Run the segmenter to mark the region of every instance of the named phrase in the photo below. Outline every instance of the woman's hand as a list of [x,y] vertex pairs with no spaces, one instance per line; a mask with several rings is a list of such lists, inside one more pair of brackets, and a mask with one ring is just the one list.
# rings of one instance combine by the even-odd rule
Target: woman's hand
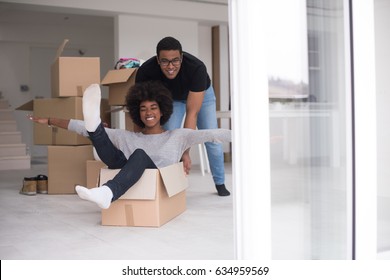
[[44,118],[34,117],[33,115],[29,115],[27,116],[28,118],[29,119],[34,122],[45,125],[49,125],[49,118]]
[[188,175],[191,169],[191,166],[192,164],[189,152],[189,148],[188,150],[184,152],[181,159],[183,162],[183,166],[185,174],[187,174]]
[[70,120],[68,119],[61,119],[52,117],[48,118],[45,118],[35,117],[32,115],[28,115],[28,118],[32,121],[40,124],[47,125],[50,127],[56,127],[64,129],[68,129],[69,124]]

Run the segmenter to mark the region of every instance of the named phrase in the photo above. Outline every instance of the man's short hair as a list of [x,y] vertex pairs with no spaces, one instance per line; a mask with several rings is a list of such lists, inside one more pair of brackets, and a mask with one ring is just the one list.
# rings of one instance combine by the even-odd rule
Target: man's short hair
[[182,52],[182,47],[180,42],[176,39],[168,36],[160,40],[156,48],[157,57],[159,57],[159,55],[160,51],[165,50],[178,50],[180,53],[181,56]]

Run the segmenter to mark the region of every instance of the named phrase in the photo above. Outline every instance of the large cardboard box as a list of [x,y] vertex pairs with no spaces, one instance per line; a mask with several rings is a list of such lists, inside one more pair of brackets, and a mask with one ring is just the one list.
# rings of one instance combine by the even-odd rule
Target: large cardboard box
[[[160,169],[149,169],[145,170],[143,175],[137,183],[133,186],[121,197],[112,203],[109,209],[102,209],[102,225],[123,226],[160,227],[186,210],[186,197],[185,190],[188,186],[188,180],[184,174],[182,162]],[[104,185],[104,183],[113,178],[119,171],[118,169],[111,170],[103,167],[100,174],[100,185]]]
[[109,105],[126,105],[125,99],[128,92],[130,88],[135,82],[136,73],[138,68],[129,68],[127,69],[109,70],[105,77],[103,79],[101,84],[109,87]]
[[100,84],[100,57],[62,57],[61,55],[68,40],[66,39],[59,48],[54,62],[51,67],[51,89],[52,97],[82,96],[85,89],[87,87],[91,84]]
[[86,185],[86,160],[93,160],[93,154],[92,145],[86,145],[82,146],[48,146],[48,194],[75,194],[75,185],[78,184],[84,186]]
[[[16,108],[16,110],[33,111],[33,115],[37,117],[50,117],[66,119],[83,119],[82,106],[82,97],[68,97],[66,98],[44,98],[32,100]],[[84,145],[91,144],[90,140],[87,138],[65,129],[45,126],[40,124],[34,123],[34,145]],[[101,99],[101,119],[110,126],[111,125],[110,112],[110,107],[107,99]]]

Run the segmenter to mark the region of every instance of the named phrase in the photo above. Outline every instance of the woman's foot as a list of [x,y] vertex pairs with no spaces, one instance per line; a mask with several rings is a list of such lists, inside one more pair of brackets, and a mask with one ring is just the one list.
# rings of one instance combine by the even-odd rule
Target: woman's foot
[[78,184],[75,188],[75,189],[79,197],[82,199],[96,203],[100,208],[104,209],[108,209],[110,206],[113,197],[113,193],[109,187],[103,185],[103,186],[90,189],[84,187],[79,185]]
[[100,107],[101,95],[100,86],[97,84],[92,84],[84,91],[82,103],[85,126],[86,130],[90,132],[94,132],[101,122],[100,113]]

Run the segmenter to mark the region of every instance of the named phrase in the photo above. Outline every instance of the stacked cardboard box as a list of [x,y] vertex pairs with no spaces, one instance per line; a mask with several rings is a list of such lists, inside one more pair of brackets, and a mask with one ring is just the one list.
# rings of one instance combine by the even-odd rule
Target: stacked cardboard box
[[108,100],[110,106],[118,106],[116,105],[122,106],[126,104],[126,95],[131,86],[134,85],[136,76],[137,68],[129,68],[127,69],[123,69],[111,70],[107,72],[101,83],[103,85],[109,87],[109,96]]
[[[62,57],[61,55],[68,40],[64,40],[63,44],[59,48],[54,62],[51,67],[51,92],[52,98],[45,100],[36,100],[34,104],[34,114],[39,117],[42,116],[48,117],[52,116],[67,119],[83,119],[82,106],[82,96],[85,89],[91,84],[100,84],[100,57]],[[34,140],[36,144],[43,144],[48,145],[48,194],[62,194],[75,193],[74,186],[78,184],[85,186],[87,182],[86,162],[93,159],[93,151],[91,143],[88,138],[76,134],[76,133],[53,127],[51,128],[40,126],[37,123],[34,128]]]
[[86,177],[87,175],[86,181],[86,185],[84,185],[88,188],[92,188],[100,186],[99,185],[99,177],[100,171],[101,169],[106,167],[106,165],[101,161],[95,159],[93,160],[87,160],[86,165],[86,173],[87,171]]
[[[100,84],[100,57],[62,57],[61,55],[68,40],[64,41],[57,51],[57,55],[51,67],[51,98],[35,99],[17,108],[19,110],[32,110],[35,117],[49,117],[67,119],[83,119],[82,106],[82,99],[83,91],[92,83]],[[48,145],[48,194],[75,194],[74,186],[77,184],[86,185],[86,161],[94,159],[91,141],[87,138],[61,128],[44,126],[40,124],[34,123],[34,145]],[[108,100],[102,102],[102,111],[109,111]],[[106,115],[102,115],[102,119],[106,119]]]

